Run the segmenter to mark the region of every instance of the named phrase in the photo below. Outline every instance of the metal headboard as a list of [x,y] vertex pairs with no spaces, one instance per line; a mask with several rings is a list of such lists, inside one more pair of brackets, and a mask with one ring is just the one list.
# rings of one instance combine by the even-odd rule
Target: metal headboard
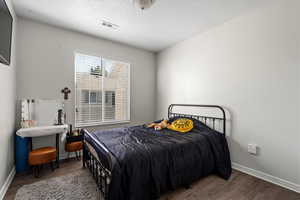
[[[223,135],[226,136],[226,116],[225,111],[221,106],[215,105],[204,105],[186,104],[171,104],[168,108],[168,118],[175,117],[188,117],[196,119],[201,121],[207,125],[208,125],[208,120],[212,120],[213,127],[210,128],[213,128],[215,131],[215,124],[217,120],[223,124]],[[194,107],[211,108],[215,108],[221,111],[223,117],[217,117],[198,115],[187,114],[181,113],[177,113],[172,111],[174,107]]]

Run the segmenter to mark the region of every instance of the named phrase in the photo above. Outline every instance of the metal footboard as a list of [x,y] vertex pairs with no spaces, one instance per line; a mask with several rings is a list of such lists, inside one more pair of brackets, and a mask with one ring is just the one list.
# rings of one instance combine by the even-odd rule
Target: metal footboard
[[100,160],[91,149],[86,141],[84,141],[83,146],[83,160],[82,158],[84,168],[87,167],[91,173],[96,183],[97,187],[97,192],[99,196],[98,199],[102,199],[107,200],[108,196],[109,188],[111,180],[111,170],[104,166],[106,165],[100,161]]

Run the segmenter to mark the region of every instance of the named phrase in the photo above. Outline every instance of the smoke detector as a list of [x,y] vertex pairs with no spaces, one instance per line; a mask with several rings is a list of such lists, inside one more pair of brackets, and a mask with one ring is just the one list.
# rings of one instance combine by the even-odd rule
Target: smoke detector
[[154,4],[155,0],[132,0],[135,5],[142,10],[148,9],[149,8]]

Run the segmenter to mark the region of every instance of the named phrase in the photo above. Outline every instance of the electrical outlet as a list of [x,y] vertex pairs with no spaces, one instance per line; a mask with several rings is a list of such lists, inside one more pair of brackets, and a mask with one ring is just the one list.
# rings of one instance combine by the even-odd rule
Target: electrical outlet
[[256,144],[248,144],[248,153],[252,154],[253,155],[257,155],[257,148],[258,148]]

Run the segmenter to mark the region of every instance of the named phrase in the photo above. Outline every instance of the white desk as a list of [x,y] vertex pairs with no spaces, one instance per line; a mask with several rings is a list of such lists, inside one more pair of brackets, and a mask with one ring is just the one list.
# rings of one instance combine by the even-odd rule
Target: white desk
[[26,128],[19,129],[16,134],[21,137],[26,137],[30,138],[30,151],[32,151],[32,138],[35,137],[39,137],[52,135],[56,135],[56,154],[57,152],[56,161],[57,167],[59,167],[59,134],[63,134],[62,138],[64,139],[66,134],[68,130],[68,125],[66,124],[63,125],[43,126],[38,127]]

